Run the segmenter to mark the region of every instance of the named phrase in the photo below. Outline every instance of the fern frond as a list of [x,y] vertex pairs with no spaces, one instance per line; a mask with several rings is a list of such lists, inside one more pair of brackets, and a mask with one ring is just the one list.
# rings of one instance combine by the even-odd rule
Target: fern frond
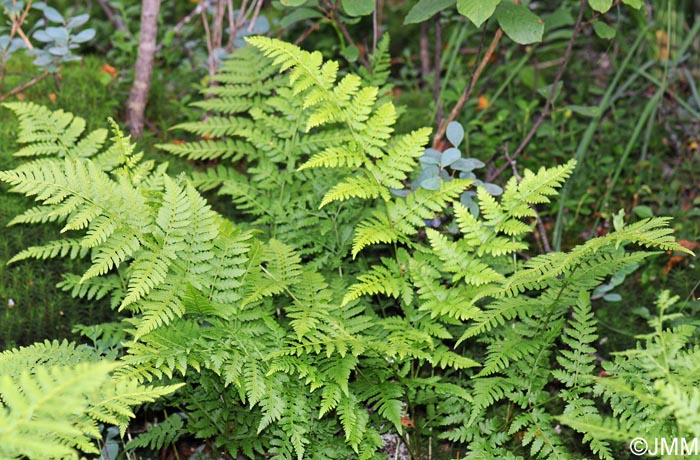
[[159,450],[174,443],[179,437],[185,433],[183,419],[184,415],[176,413],[169,416],[161,422],[153,425],[144,433],[129,441],[126,446],[127,449],[144,448],[149,448],[153,450]]

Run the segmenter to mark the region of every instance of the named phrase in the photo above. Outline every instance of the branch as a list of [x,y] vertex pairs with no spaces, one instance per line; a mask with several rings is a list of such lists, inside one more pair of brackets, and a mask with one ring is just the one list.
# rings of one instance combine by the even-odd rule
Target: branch
[[[463,92],[455,106],[450,113],[447,119],[443,121],[433,141],[433,148],[437,148],[441,142],[446,132],[447,126],[458,117],[466,102],[470,96],[475,85],[493,54],[503,34],[503,30],[499,27],[492,40],[487,51],[478,66],[474,68],[468,85]],[[480,51],[483,45],[483,39],[485,36],[485,25],[484,27],[484,35],[482,35],[482,41],[480,47]]]
[[123,32],[125,32],[130,35],[130,33],[125,24],[121,16],[114,13],[110,7],[106,0],[97,0],[100,7],[108,18],[109,22],[113,24],[116,30]]
[[[572,53],[574,43],[580,31],[587,0],[581,0],[581,4],[578,17],[563,57],[561,65],[556,75],[547,98],[543,109],[539,116],[523,140],[511,156],[511,160],[515,158],[521,154],[527,146],[550,113],[551,106],[556,93],[556,89],[563,76],[563,74]],[[487,181],[490,182],[500,175],[508,166],[508,162],[487,176]]]
[[48,70],[42,74],[25,83],[14,88],[6,94],[0,96],[0,102],[4,101],[10,97],[36,84],[45,78],[49,75]]

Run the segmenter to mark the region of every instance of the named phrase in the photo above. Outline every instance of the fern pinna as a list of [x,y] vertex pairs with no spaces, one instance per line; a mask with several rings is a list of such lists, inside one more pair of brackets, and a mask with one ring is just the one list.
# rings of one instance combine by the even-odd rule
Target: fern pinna
[[[212,441],[234,455],[258,456],[272,454],[277,458],[380,458],[381,435],[392,430],[418,455],[422,440],[431,443],[435,429],[441,439],[463,446],[469,458],[568,458],[565,434],[555,427],[561,410],[597,421],[589,354],[595,339],[595,321],[590,312],[589,293],[605,279],[660,250],[681,250],[670,235],[666,219],[645,219],[564,252],[525,258],[537,205],[547,204],[573,170],[573,162],[512,178],[499,202],[482,188],[477,189],[478,213],[461,205],[458,197],[474,183],[468,179],[443,180],[437,190],[407,187],[429,138],[429,129],[394,135],[397,109],[369,80],[383,80],[376,75],[339,77],[338,64],[277,40],[255,37],[225,65],[209,98],[199,104],[210,116],[180,127],[205,139],[162,147],[175,154],[215,163],[217,168],[174,178],[138,154],[115,126],[109,146],[103,130],[80,137],[85,125],[79,118],[27,104],[5,104],[20,117],[23,154],[41,157],[0,175],[16,191],[36,198],[38,205],[14,219],[13,224],[60,221],[67,236],[20,253],[14,258],[85,257],[91,266],[84,274],[66,275],[61,287],[83,296],[110,295],[114,306],[125,313],[123,326],[129,336],[117,375],[128,380],[185,383],[175,398],[184,419],[168,418],[165,425]],[[196,189],[218,188],[234,200],[225,217],[212,210]],[[600,458],[612,458],[606,440],[586,435],[583,439]],[[158,429],[136,445],[166,443]],[[441,224],[427,227],[437,216]]]

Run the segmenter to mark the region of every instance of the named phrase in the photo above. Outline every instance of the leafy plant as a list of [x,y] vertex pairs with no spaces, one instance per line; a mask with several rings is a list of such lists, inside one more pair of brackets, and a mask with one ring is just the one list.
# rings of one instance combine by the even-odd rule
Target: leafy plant
[[0,458],[59,459],[79,457],[77,451],[99,455],[100,451],[95,445],[95,439],[101,437],[99,424],[107,423],[119,426],[123,435],[129,419],[134,416],[130,407],[161,397],[176,390],[181,385],[174,385],[157,387],[143,386],[132,380],[115,378],[110,375],[119,367],[117,363],[105,361],[94,350],[84,346],[77,346],[68,342],[47,341],[24,348],[9,350],[0,354]]
[[[555,423],[562,409],[596,418],[598,412],[588,399],[594,322],[589,302],[590,293],[610,277],[660,250],[684,250],[673,239],[666,218],[644,219],[565,251],[529,257],[527,240],[537,215],[533,207],[550,202],[574,168],[574,162],[528,171],[506,183],[499,201],[483,187],[477,187],[478,217],[458,200],[476,182],[468,177],[441,181],[437,187],[409,189],[431,133],[427,128],[394,135],[398,110],[368,81],[377,75],[340,74],[338,64],[279,40],[251,36],[251,48],[239,50],[224,67],[211,98],[197,104],[216,115],[181,126],[204,140],[164,147],[173,153],[217,163],[217,169],[173,178],[140,155],[114,125],[110,144],[105,129],[84,134],[84,120],[64,112],[54,112],[29,104],[5,104],[20,117],[21,155],[40,157],[0,176],[16,192],[35,197],[39,204],[14,219],[13,223],[60,222],[67,237],[22,251],[13,259],[61,257],[84,258],[91,264],[83,275],[66,275],[62,286],[82,296],[107,295],[125,316],[122,326],[128,337],[117,375],[127,379],[185,384],[173,404],[186,415],[185,430],[234,454],[252,457],[270,453],[279,458],[379,458],[383,432],[400,435],[416,457],[432,430],[441,430],[440,438],[465,445],[468,458],[564,458],[570,453]],[[232,196],[232,206],[217,200],[221,215],[209,206],[192,184]],[[585,440],[601,458],[610,458],[608,445],[595,437]],[[171,440],[155,432],[143,441],[156,446]],[[446,222],[429,229],[425,222],[441,215]],[[453,126],[449,135],[453,144],[460,144]],[[295,222],[307,228],[294,233]]]

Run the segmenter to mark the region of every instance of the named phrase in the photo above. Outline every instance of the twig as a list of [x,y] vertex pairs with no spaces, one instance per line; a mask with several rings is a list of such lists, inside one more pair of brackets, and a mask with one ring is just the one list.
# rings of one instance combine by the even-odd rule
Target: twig
[[209,75],[212,76],[214,75],[216,70],[215,65],[213,50],[213,44],[212,37],[208,22],[208,18],[205,9],[201,9],[200,11],[203,24],[205,31],[206,42],[208,51]]
[[263,3],[263,0],[258,0],[256,6],[253,16],[249,23],[248,30],[250,32],[254,31],[253,30],[258,17]]
[[16,87],[11,90],[6,94],[0,96],[0,102],[1,102],[18,93],[36,84],[48,76],[50,72],[44,72],[44,73],[23,84]]
[[294,45],[298,45],[304,41],[309,36],[315,31],[318,30],[318,29],[320,25],[320,21],[316,21],[318,22],[315,22],[310,26],[294,41]]
[[121,16],[114,13],[109,5],[106,0],[97,0],[98,4],[105,14],[110,23],[112,23],[117,30],[119,31],[128,33],[130,36],[130,32],[126,26]]
[[[491,58],[503,34],[503,30],[499,27],[494,36],[490,44],[479,65],[474,68],[468,85],[463,92],[455,106],[450,113],[447,119],[443,121],[433,141],[433,147],[437,148],[445,135],[448,124],[456,119],[462,110],[480,76]],[[484,32],[482,35],[482,41],[480,45],[480,50],[484,42],[486,26],[484,24]]]
[[[183,18],[175,25],[173,29],[174,35],[179,36],[182,30],[195,16],[199,15],[204,9],[205,1],[200,1],[194,9]],[[162,42],[157,46],[156,51],[160,51],[164,46]],[[100,1],[105,1],[103,0],[97,0]]]
[[[580,11],[571,36],[564,54],[561,65],[556,75],[550,91],[546,100],[544,108],[526,136],[512,155],[511,160],[517,157],[522,153],[550,113],[550,109],[554,98],[557,92],[556,89],[563,76],[563,74],[572,53],[574,43],[580,30],[587,0],[581,0]],[[508,167],[508,162],[497,169],[487,177],[488,183],[497,177]]]
[[229,38],[227,43],[226,50],[229,54],[233,50],[235,37],[237,34],[237,29],[234,18],[234,13],[233,0],[227,0],[228,15],[229,23]]
[[[338,14],[336,8],[333,11],[333,19],[336,24],[349,44],[359,49],[353,39],[348,30],[343,22],[339,19]],[[365,54],[360,51],[359,56],[360,62],[368,69],[372,69],[367,59]]]

